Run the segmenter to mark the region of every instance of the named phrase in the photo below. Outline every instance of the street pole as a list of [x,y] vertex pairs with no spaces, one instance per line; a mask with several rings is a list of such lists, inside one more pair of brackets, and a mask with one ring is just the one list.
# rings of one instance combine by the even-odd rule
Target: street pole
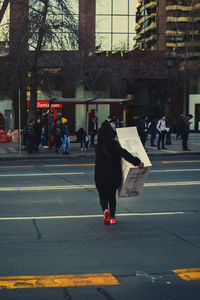
[[21,141],[22,143],[21,138],[21,90],[19,87],[18,92],[18,104],[19,110],[18,114],[19,124],[18,135],[19,151],[19,156],[21,156]]
[[173,60],[173,58],[171,54],[172,53],[168,53],[168,55],[166,57],[168,73],[168,83],[167,100],[167,117],[166,115],[167,126],[169,129],[169,130],[166,135],[166,145],[171,145],[171,117],[170,113],[171,105],[171,71]]

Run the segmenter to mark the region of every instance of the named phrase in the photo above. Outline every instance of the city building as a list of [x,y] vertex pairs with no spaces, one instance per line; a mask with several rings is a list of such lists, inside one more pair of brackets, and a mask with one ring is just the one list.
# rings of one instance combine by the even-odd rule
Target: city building
[[191,129],[197,129],[198,123],[200,120],[199,110],[200,110],[200,42],[200,5],[199,0],[164,0],[160,1],[150,0],[138,0],[136,16],[136,35],[133,50],[151,51],[155,50],[164,51],[171,54],[179,64],[180,74],[184,90],[184,98],[185,114],[187,110],[195,116],[196,121],[192,124]]
[[[138,34],[139,30],[135,36],[135,20],[140,21],[139,9],[145,2],[138,3],[137,16],[135,16],[135,1],[131,0],[102,0],[70,0],[71,6],[69,11],[58,1],[55,7],[55,1],[49,1],[50,5],[46,11],[45,2],[39,2],[35,0],[14,0],[10,1],[0,0],[0,23],[4,25],[4,35],[0,36],[1,44],[1,52],[0,61],[1,65],[0,82],[6,82],[5,86],[1,85],[0,94],[3,101],[12,101],[12,112],[10,109],[10,119],[14,115],[13,127],[18,128],[20,116],[22,127],[26,122],[26,111],[34,106],[38,114],[46,115],[51,113],[54,118],[63,115],[68,118],[72,134],[81,127],[85,127],[86,113],[85,104],[75,104],[59,106],[50,109],[48,101],[53,98],[83,99],[104,98],[127,98],[131,100],[127,110],[127,117],[131,119],[134,114],[153,114],[158,116],[164,111],[168,113],[170,109],[180,113],[181,102],[179,90],[184,88],[173,85],[170,90],[171,95],[175,90],[177,97],[169,104],[169,69],[172,74],[171,79],[177,75],[177,62],[171,69],[167,68],[166,52],[165,48],[144,49],[134,48],[134,37],[139,44]],[[122,112],[119,106],[109,104],[101,105],[89,105],[89,114],[98,116],[99,124],[110,114],[114,114],[122,119]],[[157,1],[146,1],[145,7],[149,7]],[[149,16],[144,15],[148,25]],[[154,11],[149,19],[153,19],[155,13]],[[150,12],[145,10],[145,15]]]

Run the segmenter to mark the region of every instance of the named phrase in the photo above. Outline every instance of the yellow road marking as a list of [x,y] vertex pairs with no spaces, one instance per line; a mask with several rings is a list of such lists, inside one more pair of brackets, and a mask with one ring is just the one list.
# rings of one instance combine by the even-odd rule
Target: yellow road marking
[[61,275],[50,275],[28,276],[18,276],[0,277],[0,289],[8,289],[29,288],[37,288],[60,287],[69,287],[82,286],[105,285],[119,285],[119,281],[110,273],[101,273],[97,274],[93,274]]
[[32,165],[28,165],[30,166],[0,166],[1,169],[10,168],[31,168],[35,167]]
[[190,160],[186,161],[163,161],[160,163],[164,164],[168,164],[179,163],[196,163],[194,162],[200,163],[200,160]]
[[60,164],[58,165],[43,165],[43,167],[59,167],[74,166],[74,167],[81,166],[93,166],[96,164]]
[[177,275],[177,276],[186,281],[199,280],[200,280],[200,268],[192,268],[190,269],[177,269],[172,271]]

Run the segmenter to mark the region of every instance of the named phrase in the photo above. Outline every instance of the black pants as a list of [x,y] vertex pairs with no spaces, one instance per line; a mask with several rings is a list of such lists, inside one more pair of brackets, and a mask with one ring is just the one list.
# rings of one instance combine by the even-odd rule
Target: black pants
[[90,135],[90,147],[94,147],[94,143],[96,132],[92,132]]
[[116,191],[118,187],[119,186],[108,184],[110,183],[96,183],[96,185],[99,195],[101,208],[104,213],[105,209],[110,209],[110,214],[113,219],[115,217],[116,205]]
[[182,132],[182,140],[183,150],[187,150],[188,148],[187,144],[189,133],[187,132]]
[[146,134],[145,132],[141,134],[140,137],[142,143],[145,148],[145,144],[147,139],[147,132]]
[[35,146],[35,137],[33,136],[28,136],[27,139],[27,146],[28,154],[33,154],[33,153]]
[[166,131],[161,131],[160,133],[159,131],[158,144],[158,149],[160,149],[160,142],[162,142],[162,149],[163,149],[165,145],[164,144],[165,137],[166,133]]

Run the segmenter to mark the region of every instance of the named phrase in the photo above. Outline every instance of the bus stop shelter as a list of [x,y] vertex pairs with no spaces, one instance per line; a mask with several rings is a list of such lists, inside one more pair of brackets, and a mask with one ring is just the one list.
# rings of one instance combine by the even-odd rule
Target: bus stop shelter
[[50,110],[52,104],[74,105],[76,105],[85,104],[86,113],[86,117],[85,124],[86,132],[88,132],[89,111],[89,105],[101,105],[105,104],[114,105],[120,105],[122,109],[122,116],[123,126],[127,125],[126,124],[126,109],[127,103],[133,100],[133,98],[122,98],[118,99],[108,98],[62,98],[53,98],[49,101],[50,103]]

